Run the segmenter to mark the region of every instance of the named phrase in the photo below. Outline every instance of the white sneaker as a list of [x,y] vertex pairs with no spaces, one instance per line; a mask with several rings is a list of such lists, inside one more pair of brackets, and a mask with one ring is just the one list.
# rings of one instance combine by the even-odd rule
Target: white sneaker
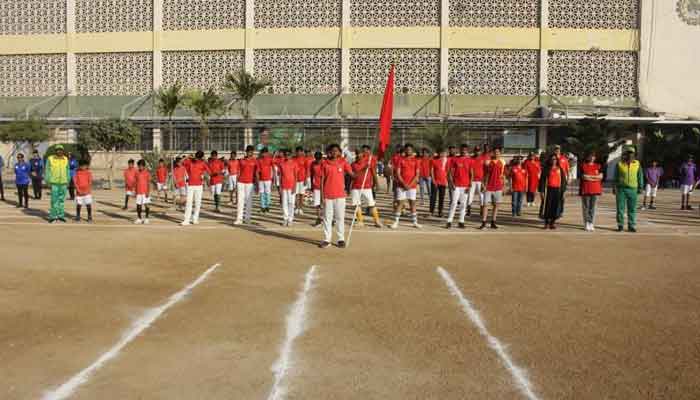
[[194,225],[198,225],[199,223],[199,222],[197,219],[196,221],[192,221],[193,226]]
[[144,219],[143,222],[143,224],[148,224],[150,223],[149,219]]
[[414,222],[413,225],[414,228],[418,229],[422,229],[422,225],[418,224],[420,223]]
[[237,225],[236,226],[244,224],[243,223],[243,222],[239,220],[235,220],[237,221],[234,221],[233,225]]
[[389,227],[391,229],[398,229],[399,225],[399,223],[397,222],[392,223]]
[[134,224],[143,224],[143,221],[140,219],[136,219],[134,222]]
[[590,226],[590,231],[593,232],[595,231],[595,227],[593,223],[591,223]]
[[299,215],[304,215],[303,209],[299,209],[298,212],[299,210]]
[[190,222],[184,221],[179,225],[183,226],[187,226],[191,225]]

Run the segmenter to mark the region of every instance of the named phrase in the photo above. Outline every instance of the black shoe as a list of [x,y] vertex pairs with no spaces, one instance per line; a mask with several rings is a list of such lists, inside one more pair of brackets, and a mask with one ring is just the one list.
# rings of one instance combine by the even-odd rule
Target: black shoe
[[328,248],[330,245],[330,243],[326,241],[324,241],[320,243],[319,246],[322,249]]
[[129,207],[122,207],[122,210],[126,211],[128,208]]
[[22,205],[20,204],[18,204],[14,207],[18,208],[22,208]]
[[323,222],[319,219],[317,219],[313,225],[313,227],[317,227],[321,225],[322,223]]
[[487,225],[486,222],[482,222],[482,225],[477,229],[482,230],[484,230],[485,229]]
[[56,219],[51,218],[51,219],[48,220],[48,223],[52,224],[55,223]]
[[492,230],[493,229],[499,229],[499,228],[495,222],[491,222],[490,226]]
[[628,230],[628,232],[633,233],[637,233],[637,232],[636,228],[632,227],[629,227]]
[[452,227],[452,223],[448,222],[447,224],[446,222],[446,229],[451,229]]
[[471,216],[471,206],[468,206],[467,209],[466,214],[467,216]]
[[458,225],[460,229],[464,229],[466,228],[465,223],[459,223],[459,225]]
[[88,223],[90,224],[94,222],[92,218],[93,217],[89,217],[87,220]]
[[623,226],[618,226],[617,231],[618,232],[623,232],[624,230]]
[[652,205],[650,205],[649,208],[651,210],[655,210],[657,209],[656,206]]
[[689,204],[686,208],[686,210],[690,211],[695,209],[690,205]]
[[65,218],[61,217],[59,217],[58,220],[64,223],[65,223],[67,222]]
[[346,248],[346,244],[345,241],[339,241],[337,244],[338,248]]
[[74,220],[75,223],[79,223],[81,222],[81,218],[79,217],[75,217]]

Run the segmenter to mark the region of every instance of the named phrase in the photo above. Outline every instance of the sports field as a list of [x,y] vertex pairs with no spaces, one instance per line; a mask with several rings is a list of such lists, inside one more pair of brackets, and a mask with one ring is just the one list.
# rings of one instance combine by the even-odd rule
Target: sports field
[[[0,399],[432,399],[699,399],[700,391],[700,264],[697,260],[700,240],[699,212],[679,212],[677,191],[662,191],[658,211],[641,213],[638,234],[615,233],[613,198],[606,194],[599,209],[599,230],[593,234],[581,230],[580,204],[575,196],[568,197],[565,217],[557,231],[542,231],[535,208],[526,208],[524,217],[513,220],[505,203],[500,230],[479,231],[476,216],[463,229],[444,230],[444,220],[429,219],[421,208],[422,231],[404,225],[397,231],[367,227],[354,231],[349,249],[317,249],[321,234],[308,212],[292,228],[282,228],[278,208],[263,216],[256,212],[253,227],[234,227],[230,205],[220,214],[211,213],[212,203],[207,200],[200,225],[180,228],[181,214],[158,205],[153,208],[150,225],[133,225],[134,210],[121,211],[121,192],[96,192],[95,224],[47,224],[44,211],[17,210],[12,202],[0,203]],[[389,200],[384,194],[380,202],[382,216],[389,217]],[[46,211],[47,199],[29,205]]]

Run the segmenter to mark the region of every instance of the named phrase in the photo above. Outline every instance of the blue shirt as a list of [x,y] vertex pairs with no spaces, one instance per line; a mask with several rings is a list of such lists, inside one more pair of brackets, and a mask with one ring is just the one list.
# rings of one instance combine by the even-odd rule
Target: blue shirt
[[77,159],[73,158],[72,157],[69,161],[70,178],[72,179],[75,175],[77,171],[78,167],[78,163]]
[[21,161],[23,162],[16,163],[14,168],[16,177],[15,182],[18,185],[28,185],[30,182],[30,171],[31,167],[27,162]]
[[30,171],[40,178],[43,177],[44,169],[44,164],[43,159],[39,158],[38,159],[32,158],[30,161]]

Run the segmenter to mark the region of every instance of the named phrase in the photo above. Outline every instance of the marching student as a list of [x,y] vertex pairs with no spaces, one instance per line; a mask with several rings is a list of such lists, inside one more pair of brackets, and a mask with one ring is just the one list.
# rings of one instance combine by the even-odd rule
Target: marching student
[[601,170],[602,168],[596,161],[595,154],[590,153],[585,156],[584,162],[581,166],[581,173],[580,192],[582,199],[582,205],[583,217],[586,231],[591,232],[595,230],[595,216],[597,199],[602,193],[602,183],[603,175]]
[[680,168],[680,185],[682,197],[681,200],[681,210],[693,210],[693,208],[690,204],[690,197],[698,181],[698,177],[697,168],[692,155],[689,155]]
[[1,155],[0,156],[0,201],[5,201],[4,190],[4,186],[2,176],[2,172],[5,166],[4,161]]
[[464,144],[460,146],[460,155],[450,159],[447,167],[448,173],[448,179],[453,192],[448,216],[447,220],[446,229],[451,229],[458,204],[460,205],[459,228],[465,229],[465,217],[468,204],[468,191],[471,186],[472,172],[471,164],[472,160],[468,154],[468,146]]
[[332,239],[332,233],[333,223],[335,220],[336,233],[338,241],[337,244],[339,248],[345,248],[345,219],[346,193],[344,189],[345,183],[345,174],[355,177],[350,166],[345,159],[341,158],[341,150],[339,144],[333,144],[328,147],[327,151],[328,159],[322,163],[321,173],[322,179],[322,199],[324,206],[324,219],[323,223],[324,233],[324,239],[318,247],[325,248],[329,247]]
[[306,149],[305,152],[306,159],[305,168],[306,178],[305,182],[305,186],[307,190],[311,190],[311,176],[310,171],[311,165],[314,161],[314,157],[309,149]]
[[30,162],[31,177],[34,199],[40,200],[42,196],[42,185],[44,173],[44,161],[40,156],[38,151],[34,149],[32,158]]
[[210,188],[215,205],[215,212],[221,213],[220,204],[221,195],[223,190],[224,176],[225,165],[223,161],[218,158],[218,152],[212,150],[208,164],[210,177],[209,182]]
[[[151,175],[146,167],[145,160],[142,159],[138,161],[138,171],[136,175],[136,202],[137,218],[134,223],[137,224],[149,224],[149,219],[150,209],[149,205],[151,202],[150,198],[151,182]],[[144,216],[143,212],[145,209],[145,218],[141,218]]]
[[272,183],[274,172],[274,161],[266,146],[260,152],[257,162],[258,162],[257,170],[258,182],[258,187],[260,198],[260,202],[261,212],[265,213],[270,211],[271,199]]
[[128,208],[129,197],[135,197],[136,181],[137,170],[135,167],[135,162],[133,159],[129,159],[127,169],[124,170],[123,174],[125,185],[125,197],[123,210],[127,210]]
[[430,199],[431,187],[431,174],[432,156],[428,148],[424,148],[421,150],[420,167],[420,178],[419,182],[420,192],[420,199],[422,206],[424,203],[424,194]]
[[545,162],[541,176],[538,189],[541,196],[541,201],[539,217],[544,220],[544,229],[556,229],[556,221],[563,215],[564,202],[563,198],[567,187],[567,174],[563,168],[559,165],[561,159],[555,152]]
[[75,189],[72,178],[73,178],[78,169],[78,161],[70,151],[68,154],[69,164],[69,179],[70,179],[68,188],[69,192],[70,200],[75,200]]
[[251,219],[254,188],[257,176],[258,162],[254,157],[254,147],[250,145],[245,148],[245,157],[239,160],[239,174],[237,188],[237,213],[234,225],[240,225],[244,223],[250,223]]
[[475,146],[473,150],[473,160],[471,164],[471,169],[472,179],[469,192],[467,215],[471,217],[471,209],[475,196],[479,196],[481,212],[483,214],[485,205],[484,198],[484,187],[483,183],[484,175],[484,165],[490,158],[490,152],[488,152],[488,146],[484,145],[484,152],[480,153],[479,147]]
[[76,210],[75,223],[81,223],[81,211],[83,206],[86,207],[87,213],[87,223],[93,223],[92,212],[92,206],[93,200],[91,192],[93,179],[92,173],[89,169],[89,163],[86,159],[79,162],[79,167],[73,179],[76,192]]
[[188,182],[186,203],[183,222],[180,225],[187,226],[191,224],[198,224],[202,201],[204,177],[204,174],[211,175],[208,164],[204,160],[204,151],[197,151],[194,159],[190,160],[187,170]]
[[168,198],[167,182],[168,174],[168,169],[165,163],[164,159],[160,159],[156,171],[156,178],[157,198],[160,202],[160,196],[162,192],[164,196],[164,200],[167,204]]
[[396,145],[395,151],[390,160],[390,170],[392,174],[392,188],[393,204],[394,212],[397,208],[399,203],[397,198],[398,194],[399,183],[397,172],[398,174],[398,167],[404,154],[404,147],[401,145]]
[[[29,198],[28,189],[31,180],[30,177],[30,164],[26,162],[22,153],[18,153],[16,156],[16,162],[14,167],[15,177],[15,182],[18,193],[18,201],[17,208],[22,208],[20,207],[28,208],[28,202]],[[2,173],[1,169],[0,173]]]
[[648,208],[652,210],[656,210],[655,202],[661,177],[664,175],[664,169],[658,165],[658,161],[653,160],[649,168],[645,169],[646,189],[642,208],[643,210],[647,209],[647,199],[650,200]]
[[313,206],[316,210],[316,220],[313,226],[316,227],[321,225],[322,221],[321,213],[322,211],[322,204],[321,200],[322,194],[322,179],[323,157],[322,152],[316,152],[314,155],[314,161],[311,165],[310,169],[311,181],[313,193]]
[[228,189],[230,195],[229,202],[231,205],[235,205],[234,198],[235,194],[237,198],[236,188],[238,179],[239,169],[239,163],[236,151],[232,151],[229,159],[227,163]]
[[627,209],[628,223],[628,231],[631,233],[636,233],[636,222],[638,194],[641,194],[644,187],[644,176],[641,164],[635,159],[636,150],[634,146],[627,146],[623,151],[622,160],[616,165],[615,170],[613,192],[616,196],[616,216],[618,227],[618,232],[624,231],[625,208]]
[[378,181],[377,170],[377,159],[371,154],[371,148],[367,145],[362,145],[362,152],[351,165],[351,167],[355,176],[352,183],[351,195],[352,205],[355,209],[355,213],[359,226],[364,226],[364,216],[361,208],[362,204],[362,199],[364,198],[368,207],[370,208],[374,223],[377,228],[383,228],[378,211],[372,190]]
[[282,206],[283,226],[288,227],[293,224],[295,212],[295,190],[298,180],[299,170],[299,166],[296,160],[289,158],[289,151],[285,149],[282,152],[283,159],[277,163],[280,175],[281,200]]
[[526,203],[528,207],[534,206],[535,199],[535,195],[538,191],[539,182],[541,173],[541,167],[540,162],[537,158],[534,153],[530,152],[527,159],[523,164],[523,168],[524,167],[527,173],[528,178],[527,191],[527,195]]
[[407,201],[411,214],[413,227],[420,229],[422,227],[418,223],[418,216],[416,207],[417,187],[420,174],[420,161],[415,154],[414,147],[409,143],[404,146],[405,157],[402,157],[398,165],[397,173],[398,185],[397,201],[399,202],[395,212],[395,221],[389,228],[394,229],[398,228],[401,215]]
[[432,159],[431,164],[431,184],[432,186],[430,194],[430,214],[435,217],[436,205],[437,207],[437,216],[442,219],[444,206],[445,194],[448,184],[448,178],[447,171],[449,159],[448,158],[448,153],[443,149],[438,149],[438,156]]
[[45,165],[46,169],[45,177],[47,183],[50,187],[51,193],[50,209],[48,222],[53,223],[58,220],[65,223],[65,199],[69,176],[70,175],[68,163],[68,159],[65,155],[63,145],[55,145],[55,154],[48,157]]
[[484,197],[484,207],[482,207],[482,224],[479,229],[486,229],[488,214],[486,204],[492,204],[492,217],[490,227],[493,229],[498,229],[498,225],[496,224],[498,212],[498,207],[502,200],[502,196],[505,183],[505,163],[500,157],[500,149],[495,148],[491,153],[491,159],[484,164],[485,180],[486,181]]
[[187,170],[184,166],[181,157],[176,157],[174,164],[173,172],[172,172],[175,191],[175,203],[177,211],[184,211],[184,206],[186,201],[187,195]]
[[510,169],[509,174],[511,181],[512,203],[512,217],[521,216],[522,212],[522,207],[526,190],[528,185],[528,174],[526,169],[522,166],[520,157],[514,157],[514,163]]
[[303,215],[303,207],[304,195],[306,191],[306,185],[305,185],[307,173],[307,162],[306,155],[302,147],[296,147],[296,157],[293,159],[297,162],[298,168],[296,189],[295,192],[297,197],[296,202],[296,208],[295,213],[298,213],[299,215]]

